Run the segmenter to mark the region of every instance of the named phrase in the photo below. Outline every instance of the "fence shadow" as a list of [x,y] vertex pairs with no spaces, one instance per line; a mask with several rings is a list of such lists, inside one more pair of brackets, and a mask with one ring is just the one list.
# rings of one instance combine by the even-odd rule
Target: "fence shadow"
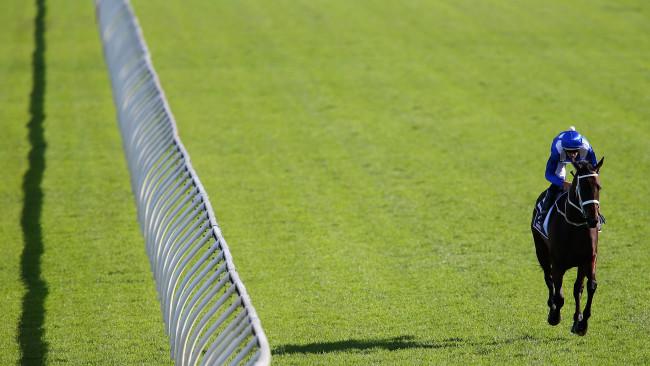
[[43,338],[43,330],[45,313],[44,308],[44,303],[48,293],[47,283],[41,278],[41,257],[43,253],[43,246],[41,224],[43,194],[41,185],[46,164],[45,159],[46,144],[43,131],[44,111],[44,100],[46,84],[46,75],[45,52],[46,48],[45,35],[45,19],[46,11],[45,0],[36,0],[37,13],[34,22],[34,49],[32,59],[32,75],[33,79],[29,105],[30,120],[27,125],[30,148],[28,155],[28,169],[24,175],[22,187],[24,198],[21,220],[24,242],[23,251],[21,255],[21,278],[26,289],[22,302],[22,311],[18,326],[17,340],[21,350],[21,358],[18,365],[41,365],[45,363],[48,347]]

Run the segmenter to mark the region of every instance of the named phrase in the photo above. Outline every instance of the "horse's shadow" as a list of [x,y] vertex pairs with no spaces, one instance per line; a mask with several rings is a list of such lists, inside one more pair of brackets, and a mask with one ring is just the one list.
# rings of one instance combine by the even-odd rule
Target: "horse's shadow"
[[404,335],[404,336],[382,339],[352,339],[330,342],[319,342],[299,345],[297,344],[291,344],[281,345],[273,349],[273,354],[278,355],[300,353],[325,353],[355,350],[361,351],[373,349],[379,349],[392,350],[418,348],[435,348],[458,347],[462,340],[458,338],[451,338],[438,342],[425,342],[417,341],[414,336]]
[[272,355],[303,354],[317,354],[337,352],[358,351],[364,351],[376,349],[382,349],[391,351],[409,349],[439,349],[468,347],[489,347],[518,342],[559,341],[561,339],[541,339],[528,335],[500,340],[493,340],[485,341],[455,337],[446,338],[438,341],[433,340],[429,341],[420,341],[411,335],[401,335],[403,336],[381,339],[352,339],[330,342],[320,342],[305,344],[286,344],[275,347],[272,351]]

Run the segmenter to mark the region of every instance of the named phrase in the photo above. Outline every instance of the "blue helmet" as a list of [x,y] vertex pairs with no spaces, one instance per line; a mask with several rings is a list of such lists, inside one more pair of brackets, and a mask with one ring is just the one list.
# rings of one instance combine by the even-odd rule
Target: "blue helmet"
[[574,150],[580,148],[583,144],[583,138],[581,134],[574,130],[569,130],[564,133],[561,138],[562,147],[565,149]]

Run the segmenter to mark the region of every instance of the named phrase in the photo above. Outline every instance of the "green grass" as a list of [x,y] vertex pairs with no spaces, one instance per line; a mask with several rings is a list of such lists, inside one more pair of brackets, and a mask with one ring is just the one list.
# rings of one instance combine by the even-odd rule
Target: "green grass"
[[[197,1],[133,2],[191,160],[208,192],[236,263],[271,342],[274,364],[603,364],[650,364],[646,338],[650,326],[649,237],[650,154],[646,148],[650,135],[650,7],[643,1],[518,1],[221,1]],[[0,183],[0,281],[3,291],[0,315],[0,365],[20,361],[19,324],[30,285],[21,279],[21,258],[25,237],[39,237],[44,251],[32,270],[48,287],[43,300],[42,338],[47,364],[169,364],[167,344],[131,196],[91,3],[47,2],[42,135],[44,142],[40,205],[24,197],[23,181],[40,170],[30,162],[30,101],[36,8],[32,2],[12,1],[0,15],[0,81],[0,119],[3,129]],[[574,123],[607,158],[602,171],[602,208],[609,221],[601,237],[597,291],[588,335],[582,339],[570,334],[572,270],[565,278],[567,302],[560,327],[546,325],[545,286],[535,258],[528,224],[534,199],[547,185],[542,177],[551,137]],[[40,230],[22,230],[23,208],[40,217]]]
[[[610,2],[402,1],[278,1],[134,3],[156,66],[194,164],[209,193],[239,269],[268,334],[277,364],[588,363],[650,363],[644,336],[650,326],[647,256],[650,156],[646,148],[650,135],[649,7],[642,1]],[[610,222],[601,237],[598,291],[589,335],[582,339],[569,334],[573,300],[568,296],[562,324],[554,329],[546,324],[545,286],[537,264],[528,224],[534,199],[547,185],[543,173],[552,136],[573,123],[592,141],[599,156],[604,154],[602,207]],[[569,295],[575,270],[565,277]]]
[[0,187],[2,214],[0,221],[0,282],[3,290],[0,315],[0,364],[54,365],[59,364],[88,365],[169,364],[168,344],[163,328],[155,290],[137,223],[108,81],[95,24],[92,2],[45,2],[41,8],[42,18],[35,18],[38,11],[35,1],[11,1],[4,4],[0,17],[2,44],[0,59],[2,141]]

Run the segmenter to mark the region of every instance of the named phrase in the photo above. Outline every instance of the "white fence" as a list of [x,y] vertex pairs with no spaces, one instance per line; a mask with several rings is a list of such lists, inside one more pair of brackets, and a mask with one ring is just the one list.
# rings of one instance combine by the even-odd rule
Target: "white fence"
[[97,19],[107,65],[109,70],[124,148],[131,174],[131,182],[138,209],[138,214],[160,299],[163,316],[170,340],[172,357],[178,365],[218,365],[225,364],[268,365],[270,361],[270,349],[259,320],[244,286],[238,276],[227,245],[220,231],[206,193],[190,163],[189,156],[179,138],[175,122],[153,66],[139,26],[128,0],[96,0]]

